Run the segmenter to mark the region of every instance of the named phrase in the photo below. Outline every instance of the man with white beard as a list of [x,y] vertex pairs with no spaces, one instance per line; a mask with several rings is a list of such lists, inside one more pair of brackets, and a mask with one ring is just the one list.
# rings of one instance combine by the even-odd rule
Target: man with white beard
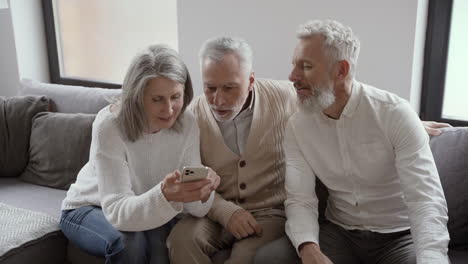
[[[299,27],[298,34],[299,40],[293,56],[293,67],[290,78],[296,88],[300,109],[288,122],[285,135],[286,173],[285,185],[287,193],[285,208],[287,217],[286,232],[297,254],[287,261],[281,257],[288,246],[285,239],[273,242],[277,245],[270,248],[270,263],[292,263],[299,260],[303,263],[326,264],[379,263],[384,264],[397,263],[402,264],[425,263],[442,264],[449,263],[448,256],[447,206],[436,167],[429,146],[429,139],[416,114],[407,102],[395,95],[360,82],[354,78],[360,47],[359,41],[350,28],[335,21],[311,21]],[[329,191],[326,213],[327,223],[318,225],[318,203],[315,191],[316,176],[320,179]]]

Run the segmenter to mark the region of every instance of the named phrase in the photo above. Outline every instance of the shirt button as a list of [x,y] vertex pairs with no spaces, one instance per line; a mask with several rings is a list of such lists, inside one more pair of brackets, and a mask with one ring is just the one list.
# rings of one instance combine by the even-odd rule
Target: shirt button
[[245,160],[241,160],[239,164],[239,165],[241,168],[245,167],[246,163]]
[[246,184],[245,183],[241,183],[239,187],[240,187],[241,190],[245,190],[246,188]]
[[241,203],[245,203],[245,199],[241,198],[237,200],[239,201],[237,202]]

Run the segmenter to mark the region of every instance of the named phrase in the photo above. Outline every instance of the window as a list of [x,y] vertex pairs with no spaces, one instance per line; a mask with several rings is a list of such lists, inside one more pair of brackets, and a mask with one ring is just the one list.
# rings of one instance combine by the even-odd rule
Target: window
[[42,0],[43,6],[47,40],[51,78],[52,83],[57,83],[114,88],[120,87],[131,60],[137,52],[151,44],[164,43],[177,50],[177,1],[169,0],[141,0],[137,1],[119,0]]
[[429,5],[425,52],[425,62],[423,78],[423,85],[421,105],[421,118],[425,120],[433,120],[447,122],[457,126],[468,126],[468,85],[464,79],[468,65],[468,36],[465,29],[468,28],[468,1],[464,0],[430,0]]

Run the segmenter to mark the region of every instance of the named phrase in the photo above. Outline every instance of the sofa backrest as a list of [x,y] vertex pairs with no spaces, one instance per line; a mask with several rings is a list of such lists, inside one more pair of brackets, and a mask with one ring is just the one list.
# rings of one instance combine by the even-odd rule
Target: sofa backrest
[[91,137],[91,127],[96,113],[120,96],[121,89],[90,88],[78,86],[44,83],[24,78],[21,82],[22,87],[19,91],[19,95],[40,95],[49,98],[51,105],[50,111],[46,110],[34,116],[30,116],[28,120],[31,128],[28,132],[27,138],[30,146],[27,156],[29,155],[29,162],[22,172],[19,178],[24,181],[35,184],[66,190],[74,182],[79,171],[88,160]]
[[0,177],[16,177],[21,173],[28,163],[28,158],[29,140],[31,129],[31,120],[37,113],[49,110],[50,102],[45,96],[20,96],[9,98],[0,97]]
[[51,99],[54,105],[54,111],[64,113],[80,113],[95,114],[100,110],[121,95],[121,89],[117,89],[93,88],[78,86],[44,83],[28,79],[21,79],[21,87],[19,91],[19,95],[43,95]]
[[468,127],[459,127],[457,128],[445,128],[440,136],[432,137],[430,143],[431,148],[444,191],[448,208],[448,228],[451,238],[449,247],[459,249],[468,248]]

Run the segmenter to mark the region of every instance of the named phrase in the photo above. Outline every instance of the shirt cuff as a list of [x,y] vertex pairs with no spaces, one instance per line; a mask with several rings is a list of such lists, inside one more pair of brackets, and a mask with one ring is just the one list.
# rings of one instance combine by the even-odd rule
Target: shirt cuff
[[205,202],[201,202],[203,206],[204,205],[208,205],[211,209],[211,205],[212,206],[215,194],[215,191],[212,191],[210,195],[208,200]]
[[222,199],[216,199],[216,196],[213,202],[213,203],[213,204],[209,213],[208,212],[208,217],[213,220],[220,223],[223,227],[227,228],[227,225],[234,212],[243,208],[229,201],[227,201],[221,198]]
[[202,217],[206,215],[210,209],[212,205],[214,197],[214,191],[212,191],[209,197],[206,202],[197,201],[183,204],[184,209],[183,210],[184,213],[188,213],[194,216],[198,217]]
[[422,252],[417,256],[417,263],[432,264],[450,264],[449,258],[447,254],[447,253],[438,252],[436,251],[431,251],[427,250]]
[[299,247],[301,244],[310,242],[318,244],[318,239],[315,235],[308,233],[296,233],[294,234],[288,234],[289,237],[292,243],[295,248],[298,255],[299,256],[300,256]]

